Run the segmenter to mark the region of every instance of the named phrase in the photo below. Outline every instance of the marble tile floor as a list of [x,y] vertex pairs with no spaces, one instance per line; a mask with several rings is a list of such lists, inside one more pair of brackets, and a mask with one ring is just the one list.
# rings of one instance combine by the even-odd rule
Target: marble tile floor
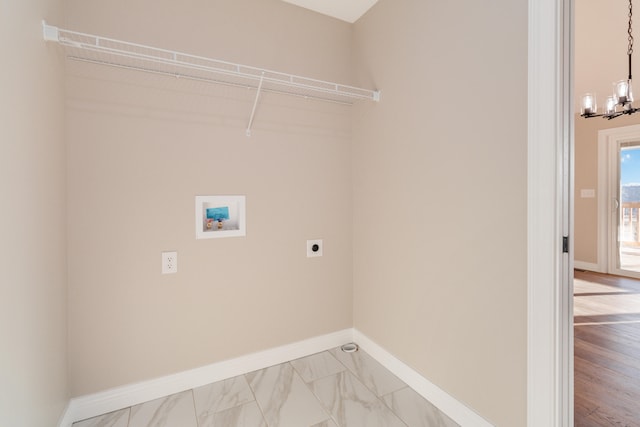
[[337,348],[299,359],[141,404],[97,417],[74,423],[72,427],[452,427],[458,425],[387,370],[370,356],[361,350],[351,353],[346,353]]

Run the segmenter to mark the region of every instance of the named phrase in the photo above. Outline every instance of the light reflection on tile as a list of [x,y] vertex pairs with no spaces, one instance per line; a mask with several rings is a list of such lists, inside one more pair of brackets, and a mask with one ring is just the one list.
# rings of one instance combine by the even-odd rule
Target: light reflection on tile
[[197,427],[192,390],[172,395],[134,406],[131,409],[131,415],[128,427]]
[[407,427],[388,407],[369,390],[348,370],[334,375],[320,379],[309,384],[315,394],[331,413],[332,417],[340,426],[347,427]]
[[396,414],[410,427],[460,427],[456,423],[411,388],[405,386],[405,388],[382,397],[383,400],[392,411]]
[[127,427],[129,420],[130,408],[125,409],[113,412],[89,419],[82,421],[74,423],[72,427]]
[[246,404],[215,413],[212,417],[203,422],[199,422],[199,427],[268,427],[258,407],[257,403],[254,401]]
[[332,355],[326,351],[298,359],[290,362],[294,368],[300,375],[305,382],[308,383],[327,376],[332,375],[345,370],[345,366],[342,364]]
[[370,356],[361,350],[350,353],[344,352],[337,348],[329,351],[354,374],[362,383],[379,397],[400,389],[406,387],[404,383]]
[[282,364],[247,374],[247,379],[254,393],[257,402],[269,427],[296,427],[313,425],[326,420],[330,418],[321,405],[289,363]]
[[249,403],[255,400],[252,392],[244,376],[240,376],[199,387],[193,390],[195,405],[199,426],[201,427],[206,424],[213,421],[215,414],[222,411]]

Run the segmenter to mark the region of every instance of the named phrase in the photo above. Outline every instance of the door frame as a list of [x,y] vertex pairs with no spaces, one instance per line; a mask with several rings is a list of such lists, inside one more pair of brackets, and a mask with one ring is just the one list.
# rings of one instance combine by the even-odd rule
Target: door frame
[[572,224],[572,179],[573,102],[572,98],[573,0],[528,0],[528,208],[527,233],[528,237],[527,284],[528,291],[527,408],[527,426],[571,427],[573,423],[573,340],[572,297],[572,255],[563,253],[562,236],[569,236],[569,254],[573,253]]

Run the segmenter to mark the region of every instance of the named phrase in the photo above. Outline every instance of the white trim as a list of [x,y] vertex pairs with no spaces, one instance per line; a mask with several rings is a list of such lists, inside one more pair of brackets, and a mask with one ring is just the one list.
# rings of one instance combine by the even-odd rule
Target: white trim
[[72,423],[183,391],[257,370],[337,347],[345,343],[353,341],[353,328],[340,331],[240,357],[171,375],[155,379],[118,387],[104,391],[71,399],[68,406],[59,423],[59,427],[71,427]]
[[577,269],[590,271],[594,272],[605,273],[605,272],[600,266],[598,263],[592,263],[575,260],[574,263],[574,268]]
[[[563,289],[563,257],[561,249],[563,218],[563,173],[567,172],[563,163],[564,143],[568,103],[563,97],[565,93],[566,66],[570,66],[570,48],[566,42],[570,13],[571,0],[529,0],[528,5],[528,207],[528,273],[528,279],[527,422],[528,427],[567,427],[571,426],[572,372],[566,366],[572,366],[570,343],[562,341],[570,331],[566,331],[569,306],[563,307],[562,302],[566,300],[569,289]],[[569,6],[568,14],[564,6]]]
[[70,400],[65,407],[65,409],[61,415],[57,425],[59,427],[71,427],[74,421],[73,414],[72,404]]
[[363,350],[409,386],[434,405],[454,421],[462,426],[487,427],[494,426],[478,414],[425,378],[416,371],[398,359],[359,331],[354,329],[354,340],[359,346]]
[[597,149],[598,153],[597,178],[598,182],[597,217],[597,249],[598,263],[604,273],[609,273],[609,242],[608,235],[609,223],[608,202],[609,198],[608,181],[608,169],[609,171],[607,143],[605,136],[599,130],[598,135],[598,145]]
[[556,305],[559,318],[557,326],[559,333],[557,353],[559,370],[556,380],[559,385],[559,403],[560,425],[574,426],[574,322],[573,317],[574,307],[573,303],[574,261],[575,246],[574,241],[575,162],[574,151],[575,141],[574,86],[573,82],[574,66],[574,0],[564,0],[561,4],[561,24],[559,32],[563,47],[559,61],[562,72],[560,126],[563,131],[560,143],[563,154],[560,165],[562,204],[561,216],[562,224],[562,236],[568,236],[568,252],[560,254],[562,260],[561,277],[555,288],[559,298]]

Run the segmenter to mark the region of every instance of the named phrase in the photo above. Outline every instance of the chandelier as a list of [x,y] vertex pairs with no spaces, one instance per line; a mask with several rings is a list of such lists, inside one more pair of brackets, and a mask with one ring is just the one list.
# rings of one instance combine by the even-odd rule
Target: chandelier
[[595,94],[587,93],[582,97],[581,116],[585,118],[598,117],[602,117],[610,120],[625,114],[629,115],[639,111],[640,109],[632,107],[633,97],[631,84],[632,78],[632,58],[633,48],[632,21],[632,0],[629,0],[628,27],[628,48],[627,52],[628,58],[628,78],[614,83],[613,94],[606,99],[603,112],[598,115],[596,98]]

